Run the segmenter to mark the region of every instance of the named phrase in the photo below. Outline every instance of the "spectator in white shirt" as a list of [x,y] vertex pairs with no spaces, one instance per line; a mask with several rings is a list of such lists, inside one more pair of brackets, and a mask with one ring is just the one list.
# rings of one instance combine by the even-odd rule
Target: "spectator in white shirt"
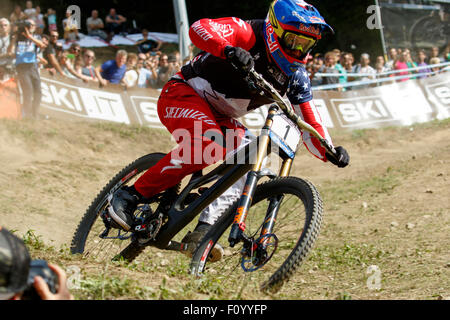
[[[364,74],[366,75],[361,77],[360,76],[359,81],[369,81],[375,79],[376,75],[376,73],[375,69],[370,66],[370,55],[364,52],[361,56],[360,60],[360,64],[356,67],[355,72],[360,74]],[[370,87],[370,85],[365,85],[361,86],[358,86],[359,89],[366,88]]]

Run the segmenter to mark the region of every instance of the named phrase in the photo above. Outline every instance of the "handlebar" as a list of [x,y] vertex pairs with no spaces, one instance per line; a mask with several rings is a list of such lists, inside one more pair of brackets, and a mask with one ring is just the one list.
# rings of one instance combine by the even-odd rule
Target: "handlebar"
[[244,79],[252,90],[259,91],[260,96],[265,96],[271,98],[275,104],[277,104],[281,110],[285,113],[287,117],[297,125],[301,130],[309,132],[311,134],[320,141],[321,145],[325,148],[330,155],[337,157],[337,154],[335,149],[317,130],[307,123],[294,113],[293,109],[285,102],[283,98],[277,90],[267,81],[258,73],[252,68],[248,71],[248,75]]

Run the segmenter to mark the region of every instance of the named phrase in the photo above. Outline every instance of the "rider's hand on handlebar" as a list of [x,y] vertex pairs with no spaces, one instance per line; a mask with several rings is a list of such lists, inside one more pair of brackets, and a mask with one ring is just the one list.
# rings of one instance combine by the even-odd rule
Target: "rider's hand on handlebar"
[[344,168],[348,166],[350,162],[350,157],[347,151],[342,147],[338,147],[334,150],[336,150],[336,155],[326,154],[327,160],[340,168]]
[[238,69],[247,73],[254,67],[254,60],[250,53],[242,48],[238,47],[227,46],[224,51],[226,58],[235,65]]

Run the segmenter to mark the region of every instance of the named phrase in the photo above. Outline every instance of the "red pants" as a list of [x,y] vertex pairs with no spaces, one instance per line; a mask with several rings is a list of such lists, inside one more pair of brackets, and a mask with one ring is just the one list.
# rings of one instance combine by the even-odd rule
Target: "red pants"
[[186,176],[224,159],[225,155],[238,147],[245,133],[245,127],[236,120],[222,116],[213,111],[208,103],[202,98],[187,84],[177,81],[170,81],[162,90],[158,103],[158,114],[162,123],[171,133],[179,146],[145,173],[135,184],[136,190],[144,196],[148,198],[176,185]]

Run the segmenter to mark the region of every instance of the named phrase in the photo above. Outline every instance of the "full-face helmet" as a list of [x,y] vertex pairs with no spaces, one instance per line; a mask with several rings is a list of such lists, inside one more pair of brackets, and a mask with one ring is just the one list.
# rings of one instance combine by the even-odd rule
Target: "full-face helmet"
[[310,53],[322,36],[322,33],[328,30],[334,32],[332,28],[328,25],[315,7],[302,0],[275,0],[271,6],[264,27],[264,35],[267,49],[273,60],[278,66],[287,76],[291,76],[303,64]]

